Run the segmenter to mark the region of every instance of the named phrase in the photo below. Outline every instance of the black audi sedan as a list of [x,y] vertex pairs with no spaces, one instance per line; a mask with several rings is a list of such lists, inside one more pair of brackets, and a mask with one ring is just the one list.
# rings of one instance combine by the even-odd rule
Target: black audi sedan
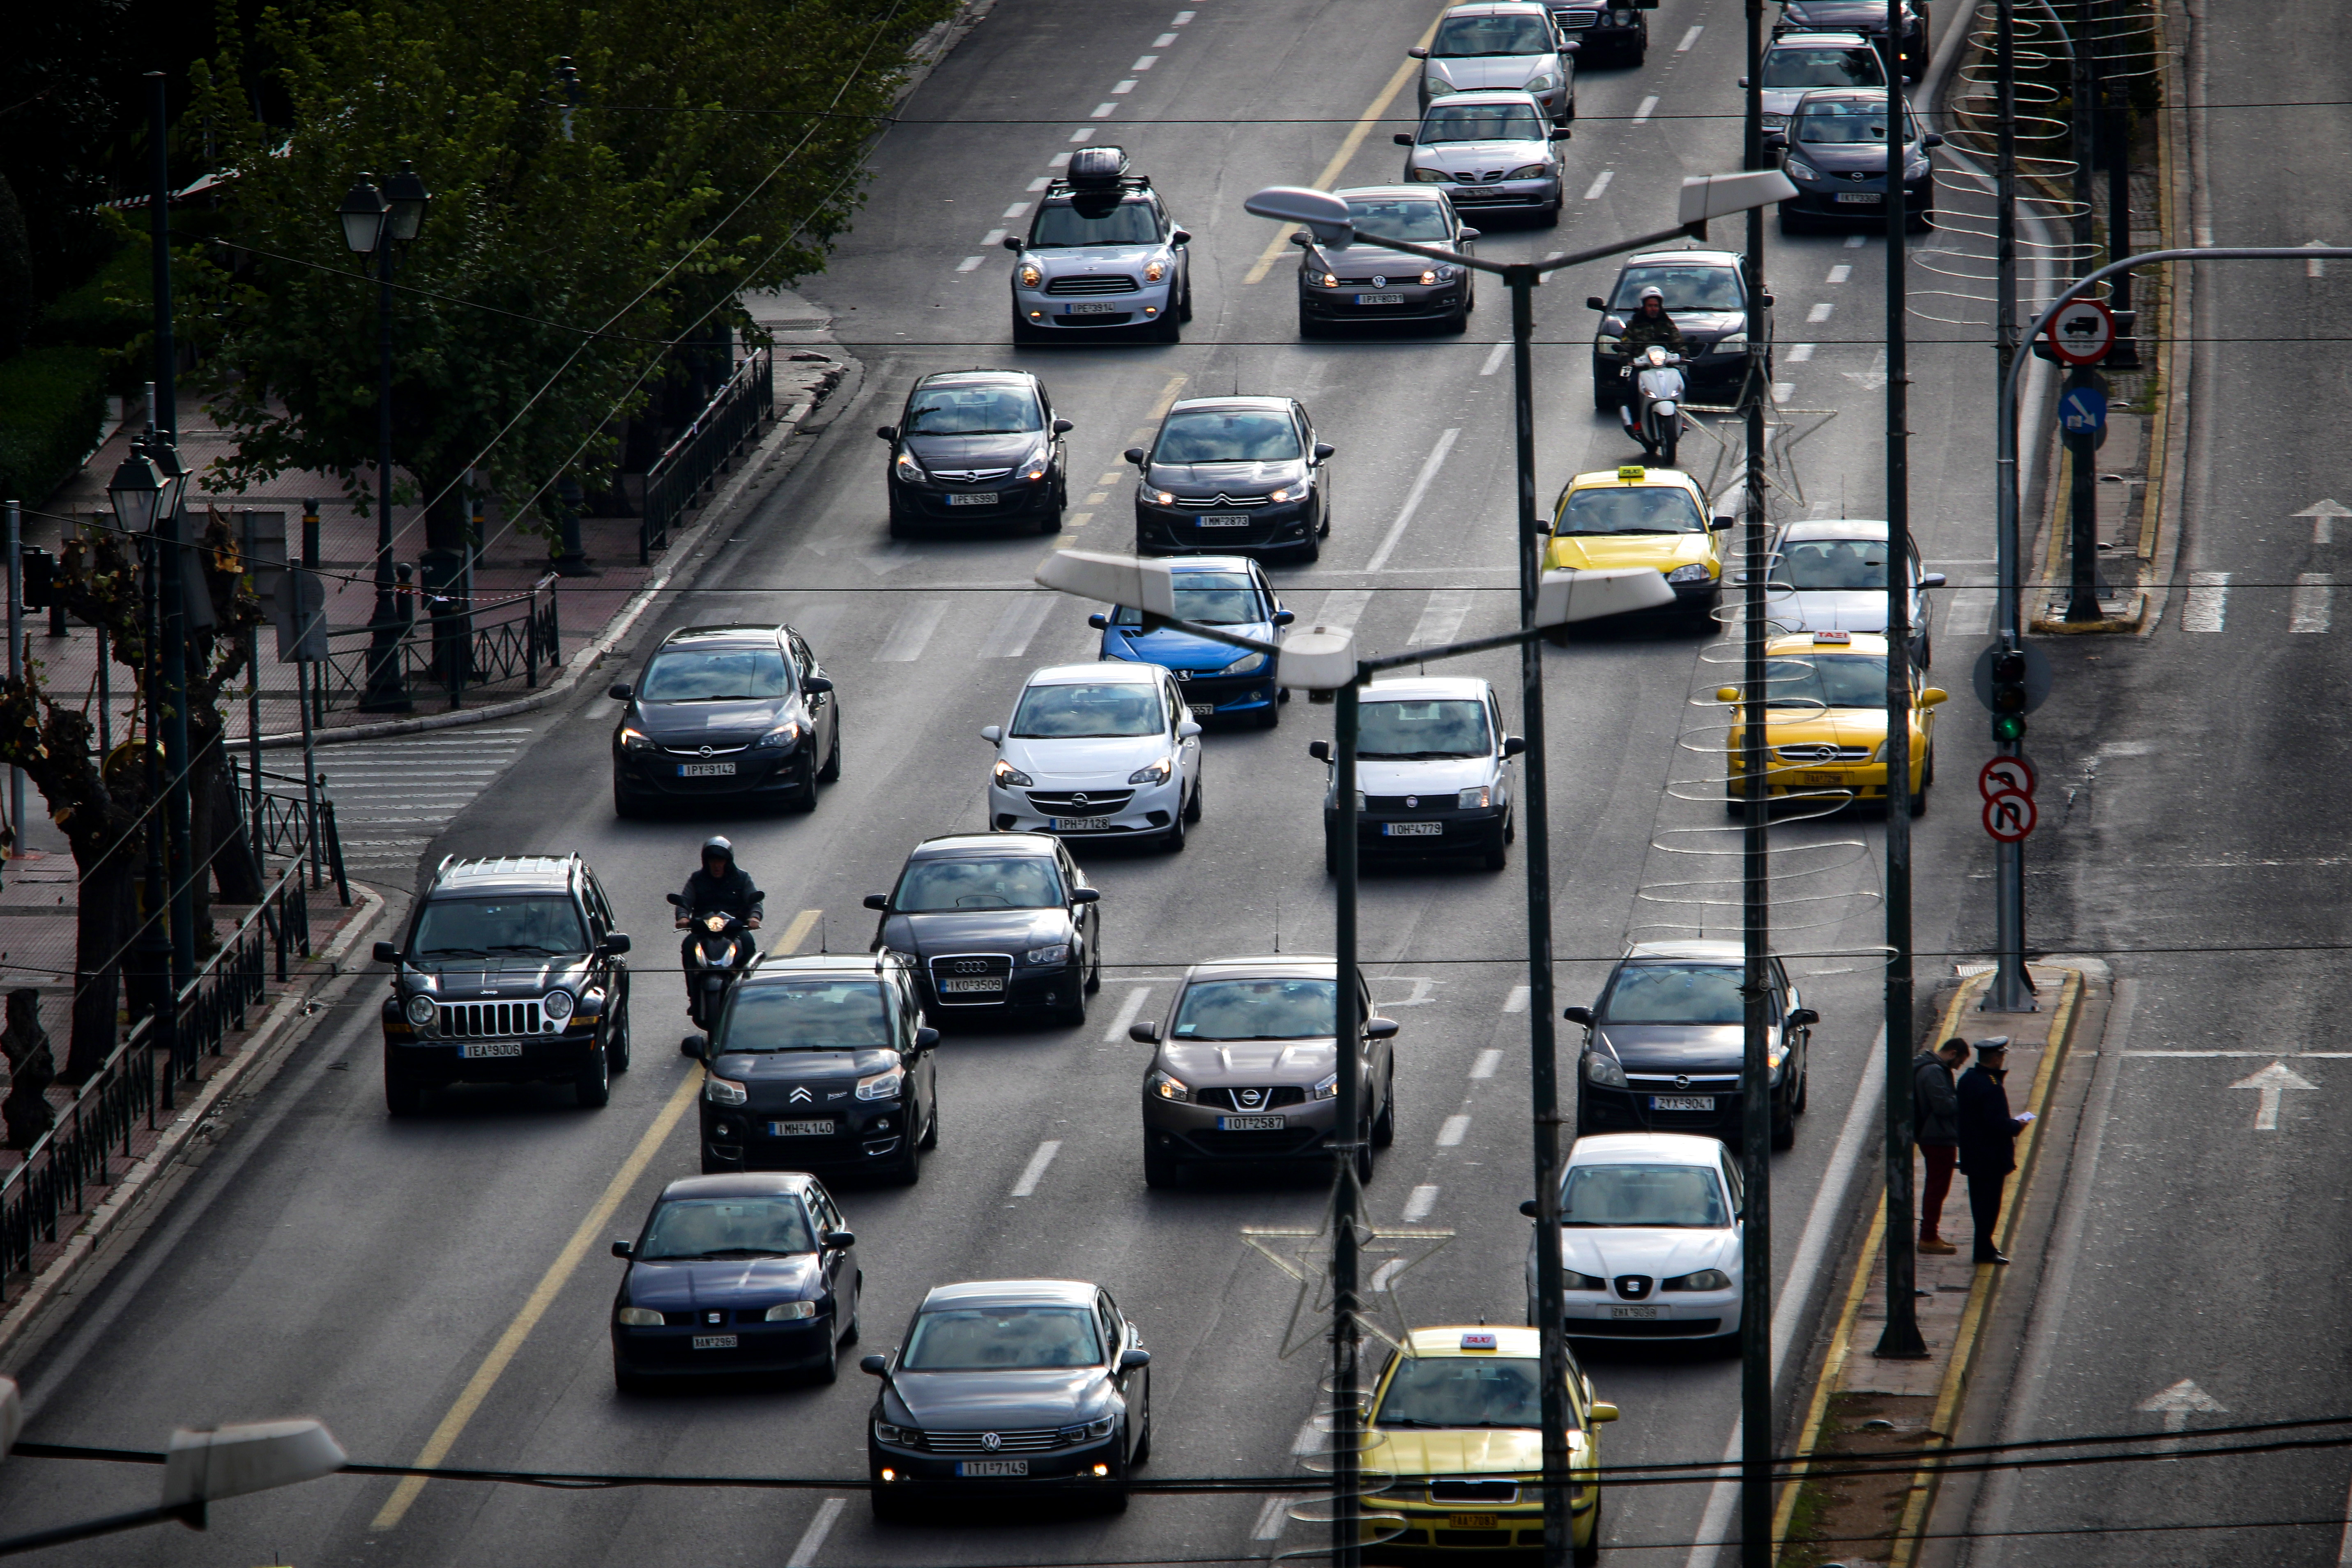
[[1101,1286],[1069,1280],[1033,1279],[971,1282],[934,1288],[917,1310],[900,1348],[862,1358],[860,1369],[881,1380],[867,1431],[872,1509],[878,1521],[907,1520],[922,1502],[943,1498],[1014,1500],[1055,1496],[1124,1511],[1129,1471],[1146,1462],[1151,1442],[1149,1361],[1139,1332]]
[[1238,395],[1182,400],[1171,406],[1150,448],[1129,447],[1122,456],[1141,471],[1134,503],[1137,553],[1146,555],[1193,552],[1283,554],[1304,563],[1315,561],[1329,527],[1329,479],[1325,468],[1336,448],[1318,442],[1310,418],[1296,398]]
[[624,1393],[641,1389],[650,1379],[809,1372],[826,1384],[835,1380],[836,1347],[856,1342],[862,1281],[851,1233],[832,1196],[809,1174],[780,1173],[692,1177],[667,1184],[635,1239],[615,1239],[613,1255],[628,1261],[614,1300],[611,1332],[615,1384]]
[[786,625],[728,625],[681,628],[662,639],[636,683],[614,683],[607,695],[625,706],[611,740],[614,814],[626,819],[657,805],[720,801],[731,805],[782,803],[803,812],[816,808],[819,784],[838,779],[840,768],[839,700],[804,637]]
[[1024,371],[975,370],[926,374],[910,390],[899,423],[876,431],[891,448],[886,476],[890,534],[902,538],[922,529],[1034,521],[1041,534],[1059,531],[1066,501],[1066,434],[1075,426],[1055,415],[1042,380]]
[[866,1172],[907,1185],[920,1180],[920,1156],[938,1138],[935,1067],[930,1054],[940,1036],[920,1022],[920,1005],[909,967],[893,954],[812,956],[763,962],[738,983],[710,1037],[691,1037],[688,1048],[708,1065],[700,1105],[701,1156],[704,1172],[787,1169]]
[[949,835],[926,840],[912,850],[892,893],[867,895],[864,905],[881,913],[873,949],[909,965],[928,1015],[934,1020],[1045,1012],[1066,1023],[1084,1024],[1087,995],[1100,988],[1098,890],[1091,887],[1067,848],[1055,837],[1038,832]]

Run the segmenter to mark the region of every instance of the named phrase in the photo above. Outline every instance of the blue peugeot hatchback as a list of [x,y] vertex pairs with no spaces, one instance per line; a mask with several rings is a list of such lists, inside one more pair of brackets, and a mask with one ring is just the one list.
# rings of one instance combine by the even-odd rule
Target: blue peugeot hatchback
[[[1110,613],[1089,616],[1089,624],[1102,630],[1102,659],[1153,663],[1168,669],[1177,679],[1194,720],[1252,718],[1260,728],[1273,729],[1279,721],[1281,691],[1272,658],[1171,629],[1147,630],[1137,608],[1117,605]],[[1296,617],[1281,605],[1259,563],[1240,556],[1194,556],[1167,562],[1174,578],[1174,602],[1178,618],[1223,627],[1260,640],[1276,641]]]

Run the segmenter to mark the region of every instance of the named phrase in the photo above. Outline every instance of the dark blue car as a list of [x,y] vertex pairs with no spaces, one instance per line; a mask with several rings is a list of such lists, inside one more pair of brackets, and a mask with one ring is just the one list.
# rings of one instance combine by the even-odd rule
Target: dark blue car
[[[1272,658],[1171,629],[1147,630],[1137,609],[1119,605],[1108,614],[1091,615],[1088,624],[1102,629],[1101,658],[1153,663],[1174,674],[1196,721],[1247,717],[1268,730],[1279,722],[1281,697]],[[1240,556],[1194,556],[1170,561],[1178,618],[1221,626],[1260,640],[1279,641],[1278,629],[1293,622],[1293,613],[1283,608],[1259,563]]]
[[636,1241],[615,1240],[612,1251],[630,1263],[616,1294],[611,1329],[615,1382],[625,1392],[661,1377],[809,1372],[826,1384],[835,1379],[837,1347],[856,1342],[861,1280],[853,1237],[831,1196],[814,1177],[799,1173],[742,1173],[679,1179],[665,1187]]

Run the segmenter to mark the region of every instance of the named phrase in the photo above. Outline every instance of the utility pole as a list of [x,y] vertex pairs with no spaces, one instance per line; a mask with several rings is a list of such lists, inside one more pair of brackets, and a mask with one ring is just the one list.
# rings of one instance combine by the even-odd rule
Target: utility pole
[[[1996,148],[1996,310],[1997,385],[2010,386],[2020,350],[2018,331],[2015,0],[1996,0],[1996,77],[1999,110]],[[2023,964],[2024,924],[2021,844],[1995,843],[1996,900],[1996,969],[1982,1006],[1990,1011],[2033,1011],[2032,990]],[[2000,648],[2021,647],[2020,527],[2015,490],[2019,437],[2016,410],[2004,395],[1996,432],[1998,460],[2004,472],[1997,512],[1996,548],[1998,587],[1996,633]],[[2014,742],[2000,742],[2000,754],[2017,756],[2020,749]]]
[[[184,609],[171,599],[180,594],[178,485],[145,541],[149,546],[151,674],[146,701],[151,805],[145,834],[148,845],[146,900],[137,947],[142,953],[157,1019],[153,1041],[175,1054],[176,994],[193,973],[193,931],[184,929],[191,912],[177,891],[187,881],[185,795],[184,640],[173,646],[184,622]],[[176,359],[171,291],[167,78],[159,71],[146,74],[150,90],[150,225],[155,384],[152,408],[157,440],[167,454],[176,449]]]
[[1360,1394],[1360,1180],[1365,1135],[1362,1126],[1360,1069],[1363,1023],[1356,981],[1359,944],[1357,896],[1359,867],[1356,751],[1359,718],[1359,685],[1351,680],[1334,693],[1334,802],[1338,819],[1334,865],[1338,883],[1336,1016],[1337,1076],[1333,1134],[1334,1169],[1332,1281],[1332,1568],[1357,1568],[1361,1560]]
[[[2095,0],[2076,0],[2071,50],[2072,72],[2073,140],[2076,163],[2074,184],[2074,245],[2078,279],[2096,268],[2095,165],[2097,154],[2098,94],[2094,73]],[[2088,436],[2069,435],[2064,441],[2072,478],[2070,500],[2071,559],[2069,604],[2064,618],[2070,623],[2096,622],[2103,618],[2097,579],[2095,440]],[[2077,366],[2068,379],[2068,388],[2105,389],[2090,367]]]

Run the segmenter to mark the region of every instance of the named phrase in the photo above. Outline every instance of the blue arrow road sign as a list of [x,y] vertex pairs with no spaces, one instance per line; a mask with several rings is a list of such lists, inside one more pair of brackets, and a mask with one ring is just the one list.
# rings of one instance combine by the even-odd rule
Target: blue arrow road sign
[[2106,398],[2096,387],[2081,386],[2067,390],[2060,399],[2059,413],[2062,429],[2071,436],[2096,435],[2104,431],[2106,421]]

